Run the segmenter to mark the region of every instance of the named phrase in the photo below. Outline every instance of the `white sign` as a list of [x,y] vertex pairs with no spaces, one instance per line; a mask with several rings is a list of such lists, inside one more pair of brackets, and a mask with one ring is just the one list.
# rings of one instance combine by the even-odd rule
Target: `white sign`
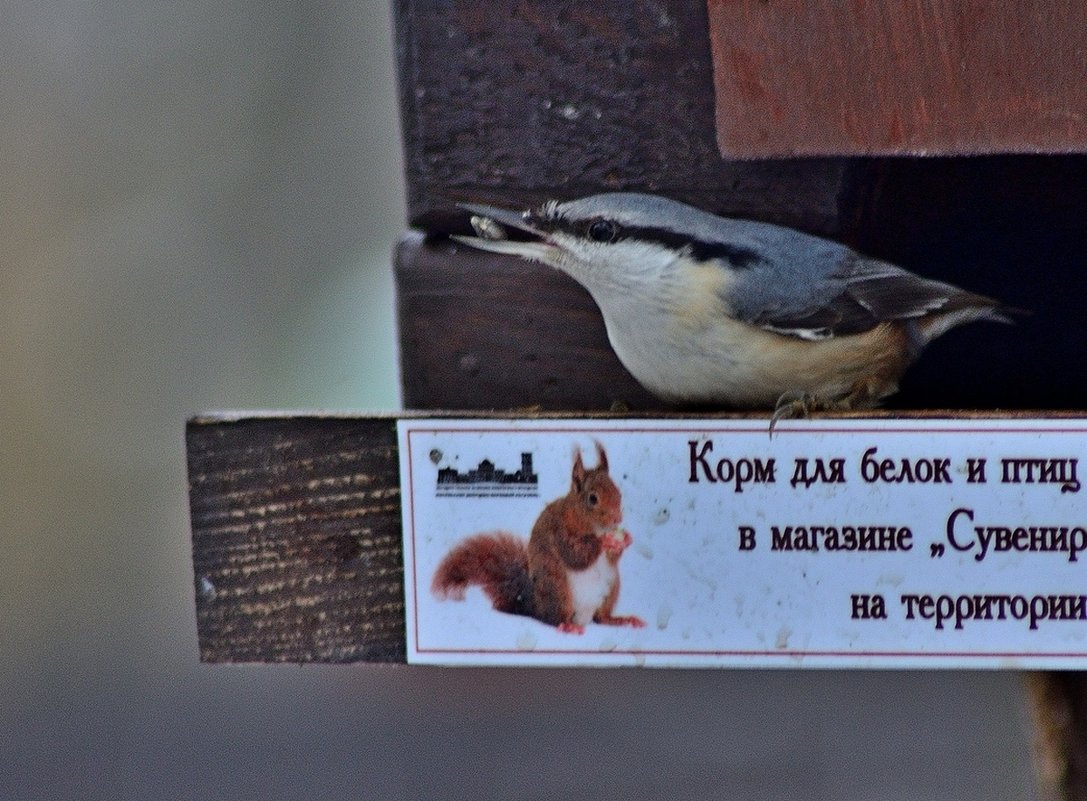
[[818,420],[782,423],[771,437],[761,420],[419,420],[399,421],[409,662],[437,664],[508,665],[1054,668],[1087,668],[1087,506],[1079,468],[1087,452],[1087,420]]

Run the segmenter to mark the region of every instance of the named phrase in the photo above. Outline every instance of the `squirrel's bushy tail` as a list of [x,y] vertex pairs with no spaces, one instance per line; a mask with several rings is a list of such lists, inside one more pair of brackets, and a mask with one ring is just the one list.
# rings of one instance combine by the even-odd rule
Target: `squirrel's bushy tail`
[[480,586],[491,601],[496,611],[531,616],[532,592],[529,576],[526,544],[511,533],[500,531],[471,536],[457,544],[441,562],[432,581],[432,591],[440,598],[462,599],[469,584]]

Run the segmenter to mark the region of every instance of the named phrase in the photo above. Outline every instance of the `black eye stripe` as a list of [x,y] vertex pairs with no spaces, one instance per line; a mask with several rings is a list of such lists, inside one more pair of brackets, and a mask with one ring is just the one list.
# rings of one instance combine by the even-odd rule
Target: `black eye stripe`
[[666,229],[656,228],[636,228],[629,231],[629,237],[656,242],[676,250],[686,247],[695,259],[705,261],[716,259],[726,260],[736,269],[746,269],[755,266],[763,260],[759,253],[749,248],[724,242],[710,241],[693,239]]
[[[612,239],[595,241],[611,241],[634,240],[656,243],[675,250],[686,248],[692,257],[701,261],[717,259],[726,261],[735,269],[749,269],[764,261],[759,253],[749,248],[724,242],[693,239],[666,228],[647,226],[621,226],[606,220],[616,228]],[[543,230],[559,231],[573,236],[593,238],[588,233],[592,226],[605,221],[599,218],[587,222],[583,220],[572,220],[562,217],[534,215],[529,220]]]

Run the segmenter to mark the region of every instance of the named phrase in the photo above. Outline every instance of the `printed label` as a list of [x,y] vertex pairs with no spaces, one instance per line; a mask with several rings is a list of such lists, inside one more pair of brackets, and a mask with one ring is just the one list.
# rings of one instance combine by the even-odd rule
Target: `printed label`
[[1087,420],[819,420],[783,423],[771,438],[760,420],[442,420],[399,421],[409,662],[429,664],[1012,668],[1083,669],[1087,664],[1087,515],[1079,467],[1087,449]]

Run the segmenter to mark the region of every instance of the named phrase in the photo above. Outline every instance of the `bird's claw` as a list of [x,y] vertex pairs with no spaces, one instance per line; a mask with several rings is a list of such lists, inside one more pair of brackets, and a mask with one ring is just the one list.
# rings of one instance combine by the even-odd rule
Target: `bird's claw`
[[823,407],[822,403],[813,395],[805,391],[797,390],[784,392],[776,403],[769,427],[769,433],[772,437],[776,424],[783,419],[808,419],[812,412]]

